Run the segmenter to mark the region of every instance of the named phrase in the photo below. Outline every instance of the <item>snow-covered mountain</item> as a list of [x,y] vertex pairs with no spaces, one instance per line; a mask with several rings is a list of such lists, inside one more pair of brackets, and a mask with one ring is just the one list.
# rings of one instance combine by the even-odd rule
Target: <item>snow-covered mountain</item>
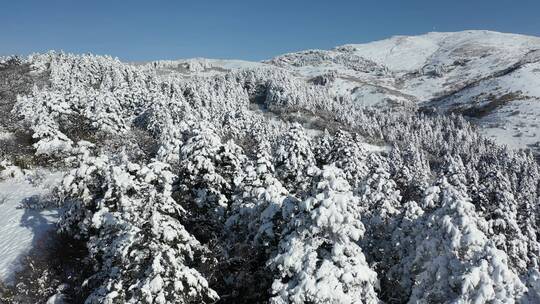
[[204,59],[126,63],[110,57],[52,52],[0,59],[0,268],[0,303],[318,303],[540,303],[540,165],[529,150],[512,149],[489,138],[521,148],[535,141],[538,88],[537,38],[481,31],[432,33],[416,37],[396,37],[378,42],[288,54],[263,62]]
[[153,65],[168,73],[176,71],[186,74],[209,75],[230,70],[261,67],[273,65],[290,71],[309,82],[327,86],[332,93],[339,96],[351,96],[359,106],[376,106],[397,105],[460,113],[468,117],[482,128],[482,133],[512,147],[537,149],[540,145],[540,38],[528,36],[487,31],[464,31],[449,33],[430,33],[418,36],[397,36],[389,39],[363,44],[351,44],[337,47],[331,50],[310,50],[287,54],[260,63],[228,60],[193,59],[180,61],[157,62]]
[[403,104],[408,102],[423,107],[431,107],[439,111],[461,113],[471,118],[481,126],[483,133],[513,147],[521,148],[530,147],[535,148],[540,140],[539,118],[540,112],[540,38],[527,36],[486,31],[467,31],[451,33],[430,33],[419,36],[398,36],[385,40],[364,44],[350,44],[327,51],[314,50],[280,56],[267,62],[294,70],[306,78],[322,77],[326,74],[333,75],[335,80],[330,84],[337,94],[351,94],[357,103],[372,105],[390,102]]
[[[444,98],[451,94],[476,84],[483,80],[504,76],[526,66],[533,65],[540,60],[540,38],[486,31],[466,31],[453,33],[430,33],[419,36],[398,36],[385,40],[364,44],[353,44],[341,46],[329,51],[314,50],[283,55],[266,62],[294,70],[306,77],[318,76],[330,72],[336,72],[336,77],[352,83],[359,81],[353,88],[357,94],[359,101],[371,92],[366,86],[373,85],[380,85],[410,96],[409,101],[422,103]],[[374,104],[382,100],[373,99]]]

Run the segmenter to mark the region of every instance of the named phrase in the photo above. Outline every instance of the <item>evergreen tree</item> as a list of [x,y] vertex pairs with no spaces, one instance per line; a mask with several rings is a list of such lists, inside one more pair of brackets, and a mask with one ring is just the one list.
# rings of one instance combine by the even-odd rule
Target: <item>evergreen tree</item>
[[390,282],[393,280],[387,277],[388,270],[395,264],[399,262],[399,253],[395,247],[396,242],[392,238],[394,231],[398,229],[399,219],[402,213],[401,196],[396,184],[391,178],[387,168],[383,166],[378,166],[372,171],[362,188],[361,192],[361,205],[365,210],[362,216],[362,220],[366,229],[365,237],[361,241],[363,250],[367,257],[368,261],[377,272],[381,283],[381,293],[386,294],[390,294],[395,290]]
[[301,193],[307,189],[309,181],[309,177],[312,173],[313,166],[315,165],[315,159],[311,145],[311,141],[301,125],[294,123],[290,128],[280,139],[275,150],[275,167],[278,176],[287,189],[295,190]]
[[186,211],[172,199],[172,185],[175,177],[166,164],[157,162],[142,166],[128,161],[123,157],[117,160],[107,158],[84,155],[79,168],[74,170],[64,179],[60,193],[68,207],[59,224],[62,230],[87,242],[87,246],[96,272],[88,281],[93,290],[86,303],[190,303],[213,302],[218,298],[217,294],[209,287],[207,281],[193,266],[203,264],[201,256],[205,251],[201,245],[184,227],[179,220]]
[[377,275],[368,265],[357,241],[361,239],[365,230],[361,222],[358,198],[354,197],[347,182],[343,177],[343,173],[334,167],[325,167],[316,179],[315,186],[309,198],[302,202],[297,214],[291,218],[284,236],[280,241],[278,253],[270,262],[271,267],[276,270],[278,275],[272,286],[273,296],[271,303],[378,303],[376,291]]
[[466,187],[462,182],[464,174],[462,164],[458,161],[451,160],[448,171],[453,173],[450,178],[442,177],[432,193],[439,193],[438,197],[431,195],[426,197],[427,201],[425,205],[431,207],[433,211],[426,215],[426,224],[419,227],[416,246],[416,254],[412,267],[415,282],[409,302],[461,302],[484,303],[491,301],[498,301],[502,303],[512,303],[518,300],[524,293],[526,289],[510,266],[508,258],[504,252],[496,248],[494,243],[481,231],[487,226],[486,221],[476,213],[474,206],[467,194]]
[[198,239],[204,242],[217,238],[221,232],[231,203],[235,185],[242,179],[241,165],[244,160],[242,149],[230,141],[222,145],[219,137],[208,128],[202,128],[191,131],[180,151],[179,182],[177,186],[179,190],[178,198],[181,204],[190,213],[184,220],[189,229],[195,234]]

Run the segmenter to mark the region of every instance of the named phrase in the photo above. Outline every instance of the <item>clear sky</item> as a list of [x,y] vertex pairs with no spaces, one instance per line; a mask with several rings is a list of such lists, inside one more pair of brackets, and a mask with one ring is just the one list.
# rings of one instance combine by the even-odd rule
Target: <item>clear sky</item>
[[444,0],[347,1],[331,0],[290,1],[252,0],[241,1],[227,0],[216,1],[114,0],[7,0],[0,3],[0,55],[25,54],[53,49],[79,53],[109,54],[127,61],[143,61],[155,59],[173,59],[193,57],[232,58],[251,60],[261,60],[288,52],[312,48],[328,49],[341,44],[367,42],[401,34],[419,34],[431,31],[455,31],[469,29],[484,29],[540,36],[540,0],[507,1],[499,0]]

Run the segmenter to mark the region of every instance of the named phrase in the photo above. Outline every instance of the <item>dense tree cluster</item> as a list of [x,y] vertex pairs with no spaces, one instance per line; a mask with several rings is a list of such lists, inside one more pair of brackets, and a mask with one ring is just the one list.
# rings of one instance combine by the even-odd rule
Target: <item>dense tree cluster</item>
[[57,191],[58,203],[65,211],[59,223],[59,231],[85,243],[92,274],[84,282],[91,291],[85,303],[339,303],[534,303],[540,300],[539,165],[528,151],[512,151],[480,136],[472,125],[459,116],[438,116],[403,110],[358,108],[350,99],[335,96],[324,86],[312,84],[280,68],[256,68],[202,76],[183,76],[177,73],[159,74],[159,66],[136,67],[108,57],[49,53],[31,56],[24,62],[37,72],[50,74],[50,82],[19,96],[11,112],[19,118],[18,125],[32,134],[34,158],[45,157],[53,164],[70,169]]

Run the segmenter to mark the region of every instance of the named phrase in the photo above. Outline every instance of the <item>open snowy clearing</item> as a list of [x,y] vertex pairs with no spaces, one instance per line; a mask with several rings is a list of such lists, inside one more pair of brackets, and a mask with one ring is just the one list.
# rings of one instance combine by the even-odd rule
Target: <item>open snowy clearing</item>
[[9,281],[11,274],[17,269],[19,257],[29,251],[34,245],[38,245],[40,241],[53,227],[58,215],[58,210],[36,210],[21,208],[20,204],[26,200],[33,200],[38,199],[49,193],[50,190],[61,177],[62,173],[41,172],[38,178],[33,178],[33,175],[23,174],[20,172],[15,172],[15,176],[11,176],[0,182],[0,280],[5,281]]

